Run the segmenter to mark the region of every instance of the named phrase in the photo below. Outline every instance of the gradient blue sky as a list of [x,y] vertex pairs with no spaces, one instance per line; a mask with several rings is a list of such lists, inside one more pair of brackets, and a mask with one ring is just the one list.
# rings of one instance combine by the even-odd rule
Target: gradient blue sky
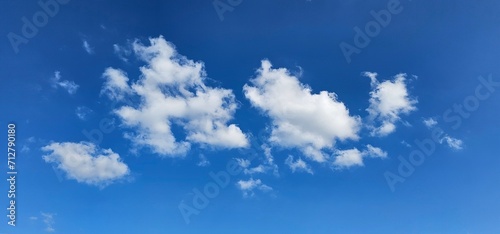
[[[387,10],[389,1],[341,1],[309,0],[243,1],[219,17],[212,1],[70,1],[59,6],[59,11],[16,51],[9,40],[9,32],[22,36],[23,17],[30,19],[42,9],[36,1],[4,0],[0,12],[1,23],[0,64],[1,129],[7,136],[7,123],[15,123],[17,127],[17,226],[9,227],[5,214],[0,225],[0,234],[58,233],[311,233],[500,233],[500,195],[499,120],[500,86],[484,87],[484,80],[500,81],[500,22],[498,1],[400,1],[400,13],[391,15],[391,19],[349,63],[340,49],[342,41],[354,45],[355,30],[375,21],[369,11]],[[237,107],[226,125],[235,124],[247,138],[247,147],[229,147],[222,141],[216,146],[191,142],[191,147],[183,156],[160,154],[150,147],[137,145],[123,134],[140,133],[140,129],[125,126],[123,119],[112,111],[124,104],[109,98],[103,73],[109,67],[126,71],[130,85],[140,79],[139,67],[150,65],[131,50],[134,40],[145,48],[151,46],[149,39],[161,36],[185,58],[204,64],[207,79],[202,80],[208,87],[231,90]],[[272,117],[273,107],[294,106],[300,109],[321,104],[314,103],[266,101],[267,110],[258,107],[246,94],[243,86],[252,87],[263,59],[289,72],[287,76],[310,88],[310,95],[325,91],[336,94],[336,99],[326,99],[333,103],[342,102],[349,111],[348,116],[358,120],[357,139],[336,140],[337,135],[353,129],[334,129],[328,147],[315,147],[324,153],[325,161],[314,160],[300,144],[286,146],[272,141],[273,121],[300,118],[296,123],[302,127],[317,124],[320,116],[301,111],[294,117],[278,111]],[[54,155],[52,163],[46,158],[52,152],[41,148],[64,142],[81,146],[92,140],[81,132],[97,129],[103,119],[113,119],[113,130],[94,145],[101,149],[110,149],[121,158],[112,165],[126,165],[127,171],[116,172],[112,180],[102,181],[93,177],[78,181],[62,168],[61,159],[68,155]],[[192,205],[193,189],[202,189],[213,180],[208,173],[224,171],[228,163],[239,160],[241,164],[255,156],[247,170],[263,164],[263,173],[241,173],[230,177],[230,181],[198,214],[189,216],[188,224],[179,209],[179,204]],[[402,98],[413,102],[392,111],[396,116],[372,120],[369,113],[370,101],[380,84],[397,84],[395,76],[401,73],[408,74],[399,87],[388,86],[388,94],[396,93],[390,88],[404,88],[409,94]],[[435,128],[443,131],[434,151],[402,182],[389,186],[387,172],[398,175],[402,156],[407,161],[412,153],[421,150],[414,142],[430,138]],[[456,105],[475,100],[478,105],[463,118],[456,112],[445,114]],[[182,141],[191,133],[175,122],[171,127],[176,140]],[[381,121],[391,121],[396,128],[388,134],[374,134]],[[362,165],[334,161],[344,153],[350,158],[362,155]],[[7,182],[3,181],[0,204],[7,208]],[[372,86],[364,72],[376,72],[378,81]],[[365,153],[368,144],[382,151],[381,155]],[[90,167],[90,176],[102,173],[102,168]],[[129,99],[138,108],[141,99],[136,96]],[[324,128],[336,127],[335,123],[324,121]],[[284,89],[268,96],[286,94],[289,90]],[[347,154],[350,149],[359,149],[359,155]],[[478,99],[476,89],[489,97]],[[386,96],[379,102],[396,101]],[[199,165],[204,157],[210,165]],[[373,106],[372,111],[380,112],[380,106]],[[76,113],[88,113],[80,119]]]

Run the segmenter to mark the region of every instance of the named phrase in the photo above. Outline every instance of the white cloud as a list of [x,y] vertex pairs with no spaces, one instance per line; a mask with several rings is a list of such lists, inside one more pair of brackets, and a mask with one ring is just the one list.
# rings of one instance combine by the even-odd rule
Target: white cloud
[[237,158],[235,159],[239,166],[243,168],[247,168],[249,167],[251,163],[250,161],[246,159]]
[[75,111],[75,113],[80,120],[86,120],[89,114],[91,114],[93,112],[90,108],[83,106],[78,106]]
[[426,127],[431,128],[435,126],[435,124],[436,126],[438,122],[433,118],[429,118],[427,119],[423,119],[423,122]]
[[258,165],[258,166],[250,168],[245,169],[244,172],[245,174],[249,174],[264,173],[269,169],[263,165]]
[[343,150],[339,150],[336,152],[336,156],[333,163],[336,167],[337,168],[345,168],[355,166],[363,166],[363,158],[362,154],[358,149],[354,148],[355,149]]
[[46,226],[45,231],[48,232],[55,232],[54,225],[55,224],[54,217],[55,214],[49,213],[43,213],[42,211],[41,215],[43,219],[43,221]]
[[288,165],[292,172],[300,171],[310,173],[308,174],[313,174],[313,172],[310,166],[304,161],[299,157],[296,161],[294,161],[293,156],[289,155],[287,159],[285,160],[285,164]]
[[42,158],[48,163],[55,163],[59,169],[65,172],[68,178],[73,179],[79,182],[102,187],[106,186],[128,175],[130,171],[127,165],[123,163],[119,155],[115,153],[110,149],[99,149],[94,144],[86,142],[77,143],[65,142],[61,143],[53,143],[42,148],[43,151],[49,153]]
[[[145,46],[136,41],[132,45],[135,55],[147,64],[140,69],[141,74],[138,80],[129,85],[129,79],[123,71],[112,68],[107,68],[103,75],[106,80],[102,92],[107,94],[111,99],[120,100],[126,97],[139,101],[133,106],[122,106],[114,111],[121,119],[124,126],[134,131],[125,135],[137,146],[146,146],[156,153],[163,156],[183,156],[189,149],[192,142],[210,146],[224,148],[239,148],[248,146],[248,141],[246,136],[236,124],[228,124],[232,119],[237,106],[232,90],[210,87],[205,84],[206,76],[203,63],[190,60],[178,53],[172,44],[160,37],[150,39],[150,46]],[[187,137],[182,141],[178,141],[172,130],[172,124],[180,125],[185,131]]]
[[94,49],[92,48],[88,42],[89,41],[83,40],[83,44],[82,45],[84,49],[88,54],[92,54],[94,53]]
[[50,81],[53,88],[60,88],[58,87],[65,89],[69,94],[73,94],[76,93],[76,92],[79,87],[75,82],[66,80],[61,80],[61,76],[60,71],[55,71],[54,75],[51,79]]
[[237,183],[238,188],[243,192],[243,196],[246,197],[251,197],[255,195],[255,194],[254,190],[257,189],[264,192],[272,191],[272,188],[262,183],[260,179],[255,180],[252,178],[248,179],[250,180],[239,180]]
[[451,137],[447,135],[443,137],[440,142],[442,144],[444,142],[451,148],[456,150],[460,150],[463,149],[463,141],[459,139]]
[[388,153],[381,149],[368,144],[365,150],[361,151],[356,148],[345,150],[337,150],[335,154],[336,155],[334,159],[333,164],[336,169],[340,169],[347,168],[354,166],[364,166],[363,158],[367,157],[376,158],[386,158]]
[[377,147],[373,147],[373,146],[369,144],[368,143],[367,148],[364,152],[364,154],[370,157],[379,158],[386,158],[387,156],[387,152],[386,152],[381,149]]
[[283,147],[300,149],[308,157],[319,162],[325,162],[328,156],[322,151],[326,149],[333,149],[336,140],[358,139],[357,133],[360,127],[360,118],[351,116],[343,103],[337,100],[337,95],[332,92],[322,91],[313,95],[311,88],[299,82],[298,78],[290,73],[286,68],[273,69],[269,61],[263,59],[261,67],[257,72],[257,76],[250,80],[251,85],[245,85],[243,89],[246,97],[252,105],[262,111],[272,120],[272,129],[270,142]]
[[[370,105],[367,109],[369,114],[370,124],[368,127],[370,129],[373,136],[385,136],[395,131],[396,127],[395,123],[400,120],[400,115],[404,114],[408,114],[416,109],[417,100],[409,96],[406,81],[406,74],[397,74],[392,81],[388,80],[380,83],[376,78],[378,73],[366,72],[363,74],[370,78],[372,90],[370,93]],[[378,122],[380,126],[373,126],[374,122]]]

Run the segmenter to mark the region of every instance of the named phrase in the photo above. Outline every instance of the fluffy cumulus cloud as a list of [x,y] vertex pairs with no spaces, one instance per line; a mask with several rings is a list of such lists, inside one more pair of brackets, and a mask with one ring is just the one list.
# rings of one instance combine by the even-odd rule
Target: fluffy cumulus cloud
[[349,111],[343,103],[339,101],[336,94],[332,92],[324,91],[313,93],[310,87],[300,83],[299,79],[284,68],[274,69],[269,61],[264,60],[257,72],[256,77],[250,80],[251,84],[245,85],[243,89],[246,97],[254,107],[260,110],[272,120],[272,132],[269,140],[274,144],[287,148],[297,148],[312,160],[319,162],[325,162],[329,156],[323,151],[327,149],[332,150],[337,140],[358,139],[358,132],[360,128],[360,117],[350,116]]
[[[113,68],[107,68],[103,75],[105,82],[101,92],[115,101],[134,100],[134,104],[121,106],[113,112],[121,118],[124,126],[133,130],[125,135],[137,146],[146,146],[156,153],[163,156],[182,156],[190,149],[191,143],[195,143],[222,148],[239,148],[248,146],[248,141],[246,136],[237,125],[229,123],[232,119],[237,106],[233,92],[227,89],[206,86],[206,76],[203,63],[190,60],[178,53],[172,44],[160,37],[150,39],[150,45],[144,45],[136,41],[132,45],[133,53],[146,64],[139,69],[141,74],[138,79],[132,82],[124,71]],[[185,132],[185,139],[178,140],[172,131],[172,124],[180,126]]]
[[239,189],[243,192],[243,196],[246,197],[251,197],[255,195],[255,190],[259,190],[263,192],[267,192],[272,191],[272,188],[262,183],[263,182],[259,179],[256,180],[252,178],[248,179],[250,180],[239,180],[236,184]]
[[340,168],[345,167],[359,166],[363,166],[363,158],[362,154],[358,149],[354,148],[354,149],[343,150],[339,150],[336,152],[336,156],[333,163],[336,167]]
[[380,83],[377,79],[377,73],[365,72],[364,75],[370,78],[372,90],[370,93],[370,104],[367,110],[369,114],[369,119],[370,123],[368,127],[370,129],[373,136],[385,136],[395,131],[396,127],[396,122],[400,120],[402,114],[408,114],[416,109],[417,100],[411,97],[410,96],[407,87],[407,74],[399,74],[395,76],[393,80],[387,80]]
[[310,174],[313,174],[313,172],[311,168],[305,161],[300,158],[299,158],[296,160],[293,159],[293,156],[289,155],[287,159],[285,160],[285,164],[288,165],[292,172],[306,172]]
[[51,86],[56,89],[59,88],[61,88],[65,90],[70,94],[75,94],[79,87],[74,81],[62,80],[62,77],[60,71],[56,71],[55,70],[54,75],[50,80]]
[[123,178],[129,174],[129,169],[127,165],[123,163],[119,155],[115,153],[110,149],[100,149],[91,143],[85,142],[78,143],[64,142],[62,143],[53,143],[42,148],[43,151],[47,153],[43,158],[47,163],[52,163],[56,164],[58,169],[64,171],[69,179],[73,179],[79,182],[99,186],[106,186],[114,182]]
[[361,151],[356,148],[345,150],[337,150],[335,153],[335,157],[333,161],[333,164],[336,169],[340,169],[347,168],[355,166],[364,166],[364,161],[362,160],[366,157],[377,158],[387,158],[387,153],[381,149],[377,147],[371,145],[367,145],[365,150]]

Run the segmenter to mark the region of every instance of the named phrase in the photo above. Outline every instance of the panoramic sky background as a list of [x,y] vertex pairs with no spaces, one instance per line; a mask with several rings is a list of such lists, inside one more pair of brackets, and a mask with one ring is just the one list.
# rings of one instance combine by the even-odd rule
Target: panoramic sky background
[[[1,9],[0,72],[1,122],[7,149],[7,124],[16,124],[16,227],[9,226],[5,209],[0,228],[0,234],[33,233],[438,233],[500,233],[500,159],[499,155],[500,51],[500,1],[355,1],[298,0],[254,1],[241,0],[189,1],[90,1],[59,0],[21,1],[3,0]],[[8,182],[4,180],[0,204],[8,208]],[[2,172],[7,179],[7,158],[5,154]]]

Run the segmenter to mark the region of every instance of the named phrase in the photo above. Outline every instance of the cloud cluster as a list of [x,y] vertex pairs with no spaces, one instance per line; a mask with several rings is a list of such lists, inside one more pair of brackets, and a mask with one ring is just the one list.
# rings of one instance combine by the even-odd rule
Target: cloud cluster
[[[360,140],[364,130],[372,136],[383,137],[395,132],[398,121],[407,124],[401,117],[417,110],[417,99],[409,94],[407,74],[398,74],[391,80],[379,81],[375,72],[362,73],[372,81],[366,120],[352,114],[336,93],[324,90],[318,92],[300,81],[299,77],[285,68],[273,68],[270,61],[263,59],[255,74],[243,88],[243,94],[250,104],[270,120],[270,136],[260,147],[264,157],[255,165],[248,159],[236,158],[237,162],[249,179],[236,181],[236,185],[246,197],[254,196],[256,191],[268,192],[274,190],[254,176],[272,171],[274,175],[279,176],[278,167],[271,152],[274,146],[287,149],[296,149],[305,155],[296,157],[289,155],[283,162],[294,172],[314,173],[309,161],[322,163],[338,170],[363,165],[366,158],[387,158],[387,152],[371,145],[341,149],[343,142]],[[182,157],[188,152],[193,144],[226,149],[249,147],[249,137],[232,121],[238,105],[232,90],[209,85],[203,62],[193,61],[179,54],[174,46],[162,37],[150,38],[148,46],[134,40],[126,46],[113,45],[114,51],[119,58],[128,63],[128,57],[137,58],[143,65],[138,68],[138,77],[131,77],[123,70],[111,67],[106,68],[102,75],[104,82],[100,92],[119,106],[112,112],[121,119],[121,125],[126,131],[124,135],[137,148],[147,148],[158,155],[170,157]],[[101,149],[92,143],[84,142],[77,143],[63,142],[49,144],[41,149],[47,153],[42,158],[66,173],[68,178],[84,183],[101,187],[122,179],[131,173],[129,168],[116,153],[109,149]],[[75,82],[61,79],[60,71],[56,71],[50,81],[54,88],[62,88],[74,95],[79,87]],[[445,134],[439,142],[457,150],[464,148],[462,141]],[[92,110],[80,105],[75,112],[79,119],[86,120]],[[210,161],[201,153],[197,165],[201,167],[209,167]],[[422,120],[426,127],[431,128],[437,125],[437,121],[432,118]],[[83,47],[87,53],[94,54],[93,48],[84,39]],[[49,231],[53,229],[51,223],[52,215],[44,215]]]
[[350,115],[349,111],[343,103],[339,101],[336,94],[332,92],[323,91],[313,94],[311,88],[299,82],[298,78],[283,68],[273,69],[269,60],[263,60],[255,78],[250,80],[251,85],[247,84],[243,88],[245,96],[255,108],[260,110],[272,120],[272,131],[269,139],[271,143],[287,148],[297,148],[312,160],[319,162],[325,162],[328,157],[322,149],[333,149],[336,140],[357,140],[361,122],[359,117]]
[[[146,46],[136,41],[132,46],[134,54],[146,64],[140,68],[141,75],[136,81],[131,82],[124,71],[113,68],[107,68],[103,75],[106,81],[102,90],[109,98],[118,101],[125,99],[138,100],[133,106],[125,105],[115,109],[114,113],[120,117],[124,126],[133,130],[126,135],[135,145],[148,147],[154,152],[163,156],[183,156],[190,148],[192,142],[220,148],[237,148],[248,146],[248,138],[237,125],[227,123],[232,120],[237,104],[232,90],[212,87],[205,84],[206,76],[203,63],[190,60],[178,53],[172,44],[160,37],[150,39],[150,45]],[[186,138],[179,141],[172,131],[173,123],[183,128],[186,134]]]
[[417,99],[410,97],[407,87],[407,75],[402,73],[395,76],[393,80],[387,80],[380,83],[377,79],[377,73],[369,72],[365,72],[364,75],[370,78],[372,90],[370,93],[370,104],[367,110],[369,114],[369,121],[372,122],[368,127],[371,131],[371,136],[385,136],[395,131],[396,127],[396,122],[400,120],[400,116],[404,114],[408,114],[416,109]]
[[110,149],[100,149],[91,143],[85,142],[76,143],[68,142],[59,143],[55,142],[43,147],[42,151],[48,153],[42,157],[48,163],[54,163],[58,169],[64,171],[69,179],[73,179],[79,182],[102,187],[121,179],[128,175],[130,170],[127,165],[123,163],[119,155],[115,153]]

